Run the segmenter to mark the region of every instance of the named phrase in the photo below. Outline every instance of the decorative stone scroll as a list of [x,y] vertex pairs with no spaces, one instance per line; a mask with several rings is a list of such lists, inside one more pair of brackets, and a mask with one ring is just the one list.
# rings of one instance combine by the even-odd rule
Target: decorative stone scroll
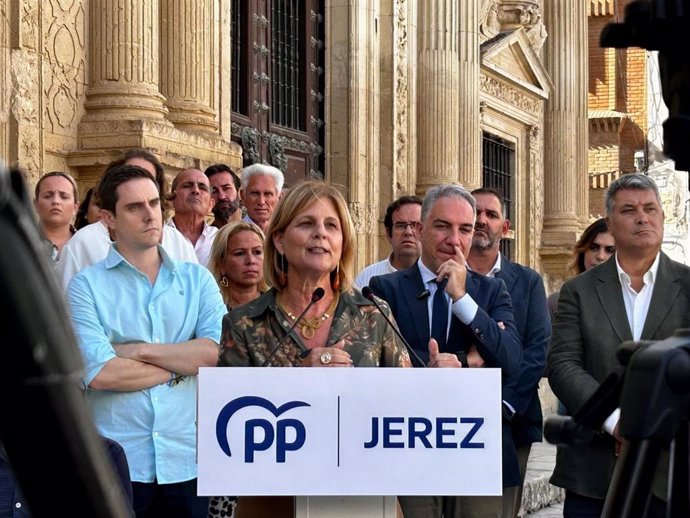
[[541,101],[533,99],[506,84],[499,81],[491,77],[481,73],[480,78],[481,89],[485,92],[535,116],[539,116],[541,112]]

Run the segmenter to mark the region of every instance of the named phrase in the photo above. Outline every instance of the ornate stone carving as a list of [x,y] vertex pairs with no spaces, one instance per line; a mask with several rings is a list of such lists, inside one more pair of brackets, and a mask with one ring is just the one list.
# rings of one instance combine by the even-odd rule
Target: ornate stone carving
[[374,207],[370,205],[366,205],[360,202],[354,201],[348,203],[356,234],[363,234],[368,235],[374,232],[375,224]]
[[537,20],[535,24],[527,31],[527,35],[530,41],[532,47],[535,52],[539,52],[543,46],[545,41],[548,36],[548,33],[544,24],[542,20],[542,16],[541,12],[537,12]]
[[541,128],[538,124],[527,127],[528,131],[527,134],[529,154],[529,172],[528,176],[530,184],[529,193],[530,214],[529,217],[529,234],[530,238],[529,242],[533,244],[529,249],[529,263],[532,268],[539,269],[539,249],[537,245],[541,242],[541,224],[543,217],[543,168],[541,159],[542,153],[543,143]]
[[487,75],[481,74],[480,79],[481,90],[512,105],[517,107],[522,110],[538,117],[541,112],[541,105],[540,101],[531,98],[508,85],[497,80]]
[[499,0],[482,0],[479,22],[479,26],[480,38],[482,42],[490,39],[496,36],[501,31],[501,24],[499,20]]
[[259,145],[260,147],[260,141],[261,135],[257,129],[250,127],[244,127],[240,133],[242,144],[244,160],[244,165],[249,165],[261,162]]
[[12,113],[15,118],[20,124],[24,123],[34,125],[38,123],[39,109],[38,105],[39,101],[36,94],[36,86],[38,83],[38,58],[37,54],[21,49],[14,51],[11,56],[11,72],[12,82],[11,107]]
[[502,0],[498,15],[502,30],[510,30],[522,27],[528,29],[537,24],[540,12],[539,0]]
[[26,49],[37,51],[41,50],[39,39],[41,15],[41,1],[26,1],[20,2],[20,47]]
[[395,62],[394,97],[394,112],[396,116],[394,135],[394,168],[401,173],[408,173],[408,159],[409,147],[408,143],[409,121],[409,78],[408,41],[407,0],[398,0],[396,10],[397,15],[394,20],[395,28],[395,41],[393,53]]
[[269,150],[269,154],[271,158],[271,164],[279,169],[284,173],[287,171],[288,159],[285,153],[285,142],[289,139],[276,135],[271,135],[268,145]]
[[79,99],[83,97],[85,80],[84,53],[84,13],[81,3],[52,0],[45,5],[45,49],[44,71],[49,71],[44,76],[45,114],[53,133],[72,133],[76,128],[80,113]]

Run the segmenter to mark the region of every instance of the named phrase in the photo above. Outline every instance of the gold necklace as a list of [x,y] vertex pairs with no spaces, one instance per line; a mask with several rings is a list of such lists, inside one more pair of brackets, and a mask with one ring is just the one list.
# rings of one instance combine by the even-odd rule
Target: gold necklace
[[[331,303],[323,315],[311,318],[302,317],[297,324],[303,337],[308,340],[312,339],[315,336],[316,330],[323,326],[324,322],[330,317],[337,306],[339,299],[339,293],[336,292]],[[279,296],[277,300],[278,305],[293,322],[298,318],[285,307],[281,301]]]

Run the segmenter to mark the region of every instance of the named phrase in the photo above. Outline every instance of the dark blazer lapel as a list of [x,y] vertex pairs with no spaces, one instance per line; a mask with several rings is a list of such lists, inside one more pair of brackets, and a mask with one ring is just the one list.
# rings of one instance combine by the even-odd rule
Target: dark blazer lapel
[[518,277],[516,267],[505,258],[505,256],[501,255],[501,267],[500,271],[496,275],[496,277],[502,279],[506,286],[508,293],[512,295],[512,291],[516,282]]
[[430,335],[430,327],[429,323],[427,298],[418,299],[417,295],[424,291],[425,287],[417,263],[415,265],[403,271],[403,278],[401,284],[401,290],[403,299],[410,310],[410,322],[414,322],[414,327],[420,347],[426,348]]
[[680,292],[680,285],[676,281],[677,277],[673,262],[664,254],[661,253],[658,269],[651,300],[641,337],[643,339],[649,340],[653,338],[655,333],[663,320],[672,308],[677,297]]
[[604,312],[607,316],[620,342],[628,340],[632,340],[632,334],[626,312],[616,265],[615,258],[613,258],[597,268],[599,274],[595,280],[596,284],[595,288]]

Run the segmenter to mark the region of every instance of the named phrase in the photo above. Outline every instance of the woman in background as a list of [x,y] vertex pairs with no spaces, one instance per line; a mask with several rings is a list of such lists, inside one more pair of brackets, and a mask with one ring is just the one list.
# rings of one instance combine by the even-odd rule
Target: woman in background
[[87,191],[85,196],[78,208],[75,223],[75,228],[79,230],[87,225],[101,220],[100,206],[98,206],[94,195],[95,191],[95,187],[91,187]]
[[75,180],[67,173],[56,171],[47,173],[41,177],[36,185],[34,204],[39,221],[39,228],[48,248],[51,259],[55,262],[59,261],[60,254],[65,244],[76,231],[72,223],[78,207],[78,190]]
[[[608,230],[606,222],[604,218],[600,218],[587,227],[575,245],[573,251],[573,257],[570,264],[570,270],[573,276],[578,275],[608,260],[615,252],[615,244],[614,239]],[[547,305],[552,320],[558,303],[559,292],[554,292],[547,298]]]
[[258,226],[250,222],[242,221],[236,221],[224,225],[214,238],[209,264],[209,268],[217,281],[225,303],[229,310],[236,307],[254,300],[268,289],[263,279],[264,246],[265,238],[263,233]]

